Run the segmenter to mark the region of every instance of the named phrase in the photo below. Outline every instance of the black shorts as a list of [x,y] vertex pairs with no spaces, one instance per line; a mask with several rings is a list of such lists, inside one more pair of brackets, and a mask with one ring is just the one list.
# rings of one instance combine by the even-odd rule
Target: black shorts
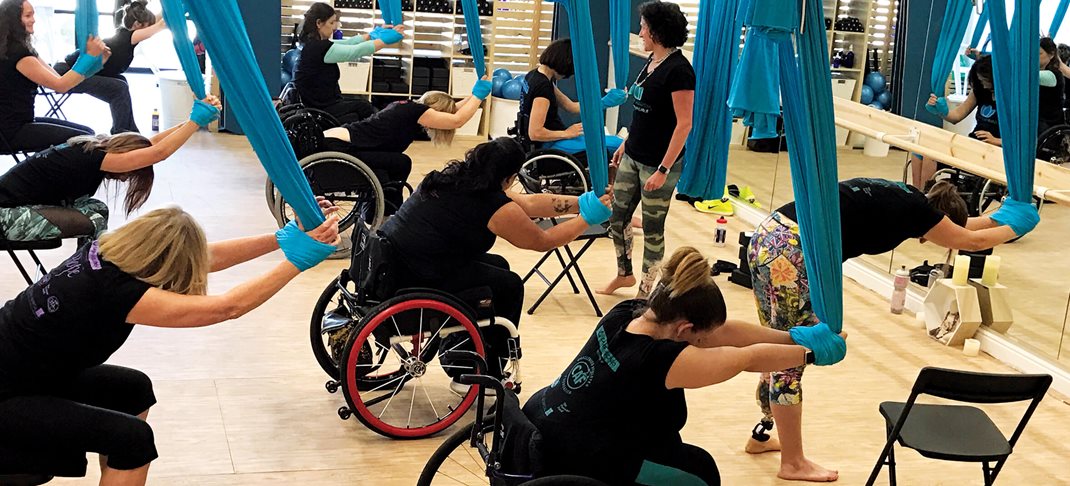
[[108,456],[107,467],[122,470],[136,469],[149,463],[158,457],[151,427],[137,416],[156,403],[150,379],[140,371],[111,365],[100,365],[83,371],[69,380],[40,384],[40,389],[18,393],[0,400],[0,474],[43,474],[55,476],[78,477],[86,475],[86,452],[92,452]]

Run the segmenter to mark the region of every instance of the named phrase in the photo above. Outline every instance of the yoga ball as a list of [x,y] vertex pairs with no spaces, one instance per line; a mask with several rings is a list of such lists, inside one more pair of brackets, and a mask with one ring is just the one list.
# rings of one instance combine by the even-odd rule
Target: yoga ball
[[281,73],[281,85],[285,87],[285,86],[291,82],[292,82],[292,77],[289,72],[283,71]]
[[886,81],[884,76],[879,72],[872,72],[865,76],[864,84],[870,87],[873,91],[875,95],[878,95],[885,90]]
[[861,91],[860,102],[865,105],[868,105],[873,102],[875,95],[873,89],[867,85],[862,85]]
[[290,49],[283,55],[282,62],[282,70],[292,75],[296,72],[296,67],[300,58],[301,51],[297,49]]
[[879,110],[884,111],[884,106],[879,102],[874,102],[868,105],[868,106],[875,109]]
[[523,95],[523,86],[521,82],[515,79],[509,81],[504,84],[501,90],[502,94],[502,97],[512,100],[520,100]]
[[493,96],[498,97],[502,97],[502,89],[507,81],[512,81],[500,76],[495,76],[492,81],[492,92]]
[[499,68],[494,70],[492,78],[503,77],[507,81],[513,78],[512,73],[507,69],[503,68]]
[[886,107],[890,107],[892,103],[892,96],[890,92],[886,90],[887,91],[881,92],[877,98],[879,103]]

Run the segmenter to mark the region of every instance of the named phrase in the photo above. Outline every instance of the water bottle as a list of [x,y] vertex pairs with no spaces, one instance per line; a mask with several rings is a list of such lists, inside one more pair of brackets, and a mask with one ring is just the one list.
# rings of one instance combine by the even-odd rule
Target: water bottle
[[154,109],[152,114],[151,121],[151,125],[152,131],[157,132],[159,131],[160,119],[159,109]]
[[906,290],[909,280],[910,275],[905,266],[901,266],[901,268],[896,271],[894,281],[894,288],[891,299],[891,305],[890,309],[893,314],[901,314],[904,309],[906,294]]
[[714,246],[719,247],[725,247],[727,238],[727,224],[728,222],[724,216],[720,216],[717,221],[717,225],[715,231],[715,237]]

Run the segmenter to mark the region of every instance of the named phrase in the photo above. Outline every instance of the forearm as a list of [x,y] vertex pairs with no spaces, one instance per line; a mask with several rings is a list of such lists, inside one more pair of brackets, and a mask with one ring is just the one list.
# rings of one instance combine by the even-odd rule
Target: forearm
[[279,245],[274,234],[267,234],[256,236],[233,239],[209,243],[210,272],[217,272],[259,257],[278,249]]
[[791,338],[790,333],[740,321],[728,321],[711,334],[709,339],[702,343],[702,347],[717,347],[722,346],[743,347],[761,343],[789,345],[795,344]]
[[242,316],[261,305],[277,293],[301,272],[292,264],[288,262],[282,262],[266,273],[233,288],[221,296],[226,310],[226,320],[234,319]]
[[773,372],[803,366],[806,360],[806,348],[797,345],[773,344],[761,343],[748,346],[741,349],[748,352],[748,362],[744,370],[751,372]]
[[993,222],[989,216],[985,215],[986,216],[973,217],[969,218],[966,225],[966,229],[973,230],[980,230],[992,228],[999,226],[994,222]]
[[677,160],[682,152],[691,128],[690,122],[684,124],[678,123],[674,131],[668,147],[661,163],[661,165],[667,168],[671,168]]
[[150,140],[154,145],[160,142],[169,136],[177,130],[181,128],[188,123],[188,121],[171,127],[153,136]]
[[368,34],[362,34],[345,39],[337,40],[332,40],[333,44],[352,45],[356,45],[365,42],[369,40]]
[[578,214],[579,210],[578,197],[549,194],[517,194],[515,197],[523,200],[519,202],[529,217],[534,218],[542,218],[557,217],[569,214]]
[[188,121],[178,127],[157,143],[154,144],[152,148],[155,152],[154,158],[158,162],[166,159],[177,151],[192,135],[198,131],[200,127],[194,121]]
[[958,250],[979,251],[989,249],[1018,237],[1010,226],[1005,226],[1001,225],[990,228],[972,231],[969,241],[957,248]]
[[332,64],[347,62],[354,62],[371,55],[385,44],[378,40],[374,41],[367,41],[352,45],[338,43],[332,44],[324,57],[324,62]]
[[542,247],[535,250],[544,252],[562,246],[573,241],[582,234],[589,226],[582,217],[574,217],[560,224],[554,226],[545,231],[545,238]]
[[539,128],[534,128],[529,131],[529,137],[532,141],[541,142],[550,142],[572,138],[568,136],[567,131],[561,130],[550,130],[543,127],[537,127]]

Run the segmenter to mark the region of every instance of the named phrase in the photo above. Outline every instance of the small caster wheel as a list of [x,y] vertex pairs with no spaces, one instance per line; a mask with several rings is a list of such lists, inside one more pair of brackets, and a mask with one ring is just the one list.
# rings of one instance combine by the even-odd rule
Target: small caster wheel
[[329,393],[333,394],[337,392],[341,384],[339,381],[328,381],[324,384],[326,389]]
[[352,414],[352,410],[345,406],[339,408],[337,412],[339,416],[342,420],[348,420]]

